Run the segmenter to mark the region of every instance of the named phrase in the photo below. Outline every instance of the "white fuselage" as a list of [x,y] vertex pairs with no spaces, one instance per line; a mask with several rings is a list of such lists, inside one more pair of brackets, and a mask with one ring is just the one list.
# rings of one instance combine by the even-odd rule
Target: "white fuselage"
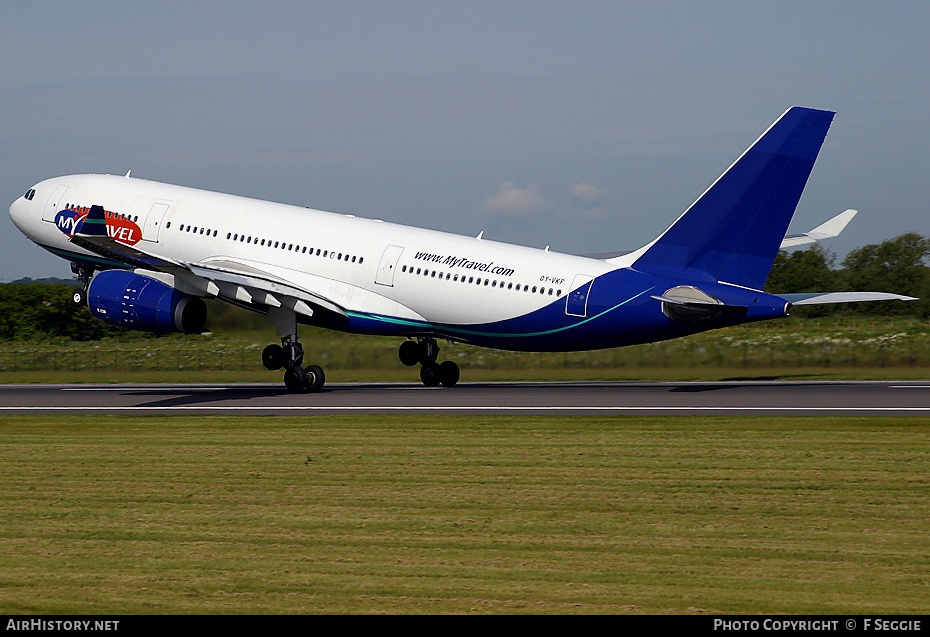
[[142,251],[184,263],[260,271],[292,283],[350,311],[432,323],[463,325],[486,324],[526,315],[567,296],[577,282],[597,277],[624,265],[599,260],[310,209],[133,178],[105,175],[75,175],[46,180],[36,185],[33,200],[18,199],[10,209],[14,222],[32,241],[66,258],[71,255],[93,258],[93,254],[69,242],[68,222],[57,215],[64,208],[84,212],[94,204],[123,219],[113,238],[135,245]]

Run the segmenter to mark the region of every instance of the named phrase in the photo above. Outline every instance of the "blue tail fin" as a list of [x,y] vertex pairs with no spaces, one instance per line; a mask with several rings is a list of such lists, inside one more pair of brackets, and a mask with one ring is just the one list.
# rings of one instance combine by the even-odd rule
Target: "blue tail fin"
[[781,116],[668,230],[649,246],[633,265],[636,269],[660,274],[684,276],[695,279],[722,281],[759,289],[764,285],[833,118],[834,112],[797,107],[792,107]]

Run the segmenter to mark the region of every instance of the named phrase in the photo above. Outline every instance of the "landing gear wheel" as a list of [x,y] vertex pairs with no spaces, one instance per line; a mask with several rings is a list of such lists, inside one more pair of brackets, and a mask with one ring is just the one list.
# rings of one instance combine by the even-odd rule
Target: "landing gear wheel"
[[435,338],[431,337],[419,337],[417,342],[410,340],[403,342],[400,346],[398,352],[401,361],[404,365],[411,366],[421,363],[420,376],[422,383],[429,387],[435,387],[441,384],[447,387],[455,386],[460,378],[460,371],[458,365],[451,361],[445,361],[440,364],[436,363],[440,349]]
[[317,392],[321,390],[325,382],[325,375],[323,370],[320,366],[312,365],[304,369],[307,381],[305,386],[307,391],[312,392]]
[[433,362],[422,365],[420,372],[420,378],[424,385],[430,387],[437,387],[440,383],[440,366]]
[[398,354],[401,362],[406,366],[414,366],[419,362],[420,356],[420,346],[416,342],[407,340],[400,345]]
[[307,390],[308,382],[308,376],[305,370],[299,366],[293,366],[286,370],[284,376],[284,383],[288,390],[292,392],[301,392]]
[[281,369],[285,363],[285,357],[283,348],[280,345],[272,344],[263,349],[262,356],[262,362],[265,368],[269,370],[274,371]]
[[270,370],[285,369],[283,382],[290,392],[315,392],[321,389],[325,381],[324,369],[316,365],[303,366],[304,350],[298,339],[298,327],[297,314],[294,310],[280,307],[268,307],[267,313],[268,322],[277,329],[281,345],[273,344],[266,347],[262,353],[263,365]]
[[94,270],[78,263],[72,261],[71,266],[72,272],[81,283],[81,288],[74,291],[72,298],[74,303],[79,306],[87,305],[87,292],[89,285],[94,273]]
[[460,377],[460,371],[458,365],[452,361],[445,361],[438,366],[439,381],[443,386],[452,387],[457,383]]

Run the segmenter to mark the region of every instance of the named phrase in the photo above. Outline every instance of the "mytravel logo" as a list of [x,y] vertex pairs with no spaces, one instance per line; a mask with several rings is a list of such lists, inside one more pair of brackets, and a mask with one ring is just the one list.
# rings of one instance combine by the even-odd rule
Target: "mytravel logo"
[[[141,230],[135,222],[123,215],[106,211],[105,213],[107,233],[110,238],[126,245],[135,245],[141,238]],[[69,237],[73,237],[76,230],[87,216],[89,208],[70,208],[59,211],[56,215],[55,223],[59,230]]]
[[423,252],[417,252],[414,259],[445,265],[451,268],[457,268],[468,269],[497,275],[510,276],[514,275],[514,269],[494,265],[493,261],[488,263],[473,261],[463,257],[439,255]]
[[72,237],[79,223],[86,218],[87,212],[81,213],[76,210],[66,209],[58,212],[55,218],[55,223],[60,231],[70,237]]

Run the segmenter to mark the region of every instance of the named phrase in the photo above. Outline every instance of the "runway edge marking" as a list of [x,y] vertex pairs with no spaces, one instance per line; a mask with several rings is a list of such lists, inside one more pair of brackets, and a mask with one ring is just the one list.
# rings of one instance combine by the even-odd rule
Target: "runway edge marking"
[[110,411],[115,412],[138,411],[163,412],[206,411],[243,411],[260,412],[272,409],[277,412],[284,411],[354,411],[359,412],[374,411],[422,411],[426,412],[463,411],[570,411],[576,412],[593,411],[608,411],[731,412],[860,412],[930,412],[930,406],[926,407],[792,407],[788,406],[770,407],[748,406],[740,407],[690,406],[517,406],[283,406],[269,407],[247,406],[62,406],[1,406],[0,412],[53,412]]

